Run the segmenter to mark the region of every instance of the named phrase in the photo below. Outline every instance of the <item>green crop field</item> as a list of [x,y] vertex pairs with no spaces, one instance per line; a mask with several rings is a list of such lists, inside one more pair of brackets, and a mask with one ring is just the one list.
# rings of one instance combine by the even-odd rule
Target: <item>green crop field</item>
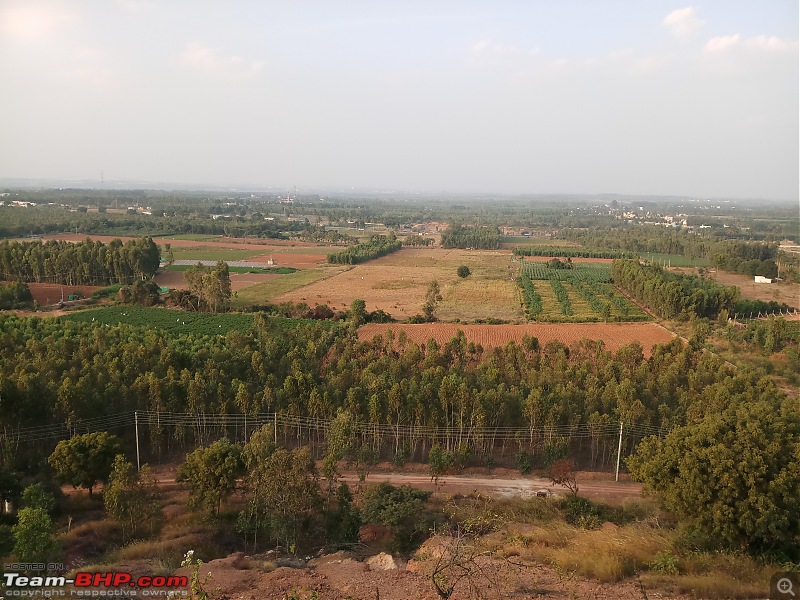
[[710,260],[707,258],[694,258],[680,255],[653,253],[639,253],[640,259],[649,261],[666,266],[679,267],[705,267],[710,266]]
[[[293,273],[299,270],[292,267],[268,267],[264,268],[260,267],[243,267],[229,266],[229,273],[271,274],[279,274],[283,275]],[[195,267],[195,265],[170,265],[164,270],[169,271],[182,272],[187,271]]]
[[224,237],[222,235],[214,234],[177,234],[175,235],[164,236],[162,239],[180,240],[195,241],[206,241],[218,239],[222,239]]
[[546,262],[524,261],[521,265],[518,279],[526,315],[530,320],[558,322],[633,321],[649,320],[648,315],[640,308],[628,300],[610,284],[611,278],[610,263],[575,263],[571,269],[557,269],[548,267]]
[[[149,308],[132,306],[114,306],[87,310],[73,313],[59,318],[65,320],[112,325],[124,324],[163,330],[178,334],[182,333],[197,335],[224,335],[231,331],[245,332],[252,328],[254,315],[239,313],[200,313],[154,307]],[[331,322],[314,321],[303,319],[292,319],[281,317],[270,317],[269,322],[277,328],[293,328],[305,323],[323,323],[330,326]]]
[[297,271],[266,282],[249,286],[238,291],[237,296],[232,299],[232,305],[235,309],[255,305],[260,305],[270,302],[277,296],[312,283],[338,274],[351,268],[337,265]]
[[[186,247],[172,248],[172,253],[175,260],[215,260],[230,261],[245,260],[259,256],[263,256],[265,252],[261,250],[229,249],[222,248],[218,249],[210,249],[204,246]],[[162,257],[165,257],[165,253],[162,248]]]

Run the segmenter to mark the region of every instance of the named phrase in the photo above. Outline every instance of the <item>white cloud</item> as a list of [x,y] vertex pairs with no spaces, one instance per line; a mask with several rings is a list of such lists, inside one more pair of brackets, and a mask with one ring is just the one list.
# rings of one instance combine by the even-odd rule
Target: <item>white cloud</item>
[[722,52],[734,47],[739,44],[741,40],[741,36],[738,33],[733,35],[721,36],[714,37],[709,40],[705,46],[705,50],[713,53],[718,52]]
[[761,50],[777,52],[792,51],[796,51],[798,47],[798,42],[796,41],[784,40],[774,36],[769,36],[761,35],[755,37],[749,38],[744,41],[745,45],[751,48]]
[[665,17],[663,22],[670,30],[673,35],[680,37],[687,37],[699,29],[705,22],[696,17],[693,6],[674,10]]
[[178,62],[181,66],[209,73],[238,77],[247,77],[257,75],[263,67],[262,63],[236,56],[225,56],[216,49],[207,46],[199,42],[189,42],[178,56]]
[[773,36],[768,36],[762,35],[743,39],[738,33],[733,35],[719,36],[710,39],[705,46],[706,51],[714,53],[723,52],[739,47],[754,51],[775,52],[783,52],[796,51],[798,47],[798,41],[786,40]]

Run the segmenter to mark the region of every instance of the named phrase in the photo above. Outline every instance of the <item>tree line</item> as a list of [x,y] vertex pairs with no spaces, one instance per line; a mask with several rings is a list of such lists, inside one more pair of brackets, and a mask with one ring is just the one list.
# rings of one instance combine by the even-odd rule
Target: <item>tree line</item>
[[731,313],[739,296],[739,289],[735,287],[724,287],[712,281],[693,276],[672,273],[656,265],[641,265],[638,260],[626,260],[622,259],[612,262],[612,278],[615,285],[638,301],[644,304],[660,317],[670,319],[682,314],[715,319],[722,310]]
[[[588,466],[607,467],[613,463],[617,441],[612,425],[622,420],[640,432],[665,431],[685,421],[689,408],[709,393],[746,394],[778,393],[770,381],[750,374],[730,374],[718,359],[684,346],[679,340],[659,348],[646,360],[639,345],[627,346],[612,354],[599,343],[586,341],[569,348],[553,341],[541,348],[535,339],[488,350],[467,342],[462,333],[441,347],[433,341],[419,347],[400,334],[361,343],[349,327],[325,328],[314,322],[299,323],[295,328],[273,327],[269,318],[257,313],[252,331],[224,335],[173,335],[157,329],[0,316],[0,342],[6,350],[0,358],[0,430],[56,424],[78,427],[84,420],[136,410],[245,417],[267,412],[294,417],[333,419],[339,409],[350,411],[370,447],[381,456],[398,460],[424,460],[435,443],[452,452],[461,447],[475,463],[493,456],[508,461],[524,450],[540,465],[572,453]],[[246,428],[219,427],[198,421],[196,428],[157,423],[149,428],[149,453],[155,458],[223,436],[242,440]],[[38,447],[21,438],[4,438],[0,458],[4,464],[37,460]],[[286,444],[293,440],[318,446],[324,441],[321,431],[305,431],[302,426],[277,431]],[[529,432],[517,438],[485,433],[495,428],[525,426]],[[625,454],[635,447],[637,436],[626,437]]]
[[449,249],[455,248],[466,249],[470,248],[475,249],[498,249],[500,246],[500,232],[495,226],[473,227],[469,227],[458,224],[453,224],[441,234],[441,247]]
[[611,250],[594,248],[584,248],[557,246],[516,246],[513,253],[518,256],[554,257],[579,258],[602,258],[607,259],[630,258],[638,258],[637,253],[620,250]]
[[56,283],[66,285],[108,285],[116,283],[131,283],[137,279],[150,278],[156,273],[160,262],[160,250],[150,237],[126,241],[114,240],[107,244],[89,239],[78,243],[62,241],[30,242],[0,241],[0,280],[42,283]]
[[334,264],[356,264],[384,256],[402,248],[402,244],[393,233],[388,236],[380,235],[372,236],[369,241],[358,244],[345,250],[328,255],[328,262]]
[[778,243],[745,242],[736,240],[725,240],[712,245],[710,258],[713,265],[724,270],[753,276],[759,275],[771,278],[778,277],[778,268],[776,262],[778,251]]

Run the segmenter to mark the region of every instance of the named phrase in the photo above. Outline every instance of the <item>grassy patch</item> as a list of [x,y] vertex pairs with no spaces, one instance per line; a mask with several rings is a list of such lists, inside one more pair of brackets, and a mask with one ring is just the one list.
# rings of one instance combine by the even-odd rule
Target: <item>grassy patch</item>
[[[259,267],[243,267],[229,266],[229,272],[234,273],[263,274],[288,274],[296,272],[298,269],[291,267],[269,267],[265,268]],[[172,272],[184,272],[194,268],[194,265],[170,265],[164,270]]]
[[[224,248],[216,249],[210,249],[204,246],[182,247],[172,249],[172,253],[175,260],[195,260],[232,261],[243,260],[264,255],[264,250],[228,249]],[[164,252],[162,248],[162,256],[164,256]]]
[[237,292],[237,297],[232,300],[232,306],[239,308],[264,304],[271,301],[278,296],[314,282],[337,275],[348,268],[339,266],[337,267],[325,267],[298,271],[284,276],[279,279],[249,286]]
[[710,266],[710,260],[707,258],[693,258],[680,255],[657,253],[640,253],[639,255],[641,260],[648,260],[654,263],[672,266],[673,267],[702,267]]
[[490,273],[484,276],[474,274],[468,278],[461,280],[456,280],[445,288],[442,301],[438,308],[437,314],[438,318],[444,321],[451,321],[457,319],[464,321],[471,321],[489,317],[509,321],[525,322],[517,295],[517,285],[502,273]]
[[166,239],[176,240],[199,241],[206,241],[218,239],[222,239],[224,236],[217,234],[179,234],[175,235],[163,236],[165,240]]
[[[126,324],[134,326],[162,329],[176,334],[211,335],[224,335],[231,331],[249,332],[253,323],[253,314],[231,313],[214,314],[189,312],[162,308],[150,308],[130,306],[116,306],[76,312],[59,318],[72,321],[111,325]],[[304,319],[292,319],[281,317],[272,317],[269,322],[278,329],[292,328],[302,324],[312,322]]]

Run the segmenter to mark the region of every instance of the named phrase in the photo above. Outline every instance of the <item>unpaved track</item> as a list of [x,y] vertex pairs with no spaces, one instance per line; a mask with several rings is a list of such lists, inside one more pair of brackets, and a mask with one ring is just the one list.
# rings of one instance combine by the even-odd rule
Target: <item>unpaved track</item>
[[[527,498],[535,496],[537,491],[547,489],[558,495],[563,495],[566,490],[560,486],[555,486],[547,479],[530,477],[504,478],[457,476],[445,476],[440,478],[435,490],[430,475],[383,472],[375,472],[368,475],[364,484],[373,484],[387,481],[394,485],[407,485],[417,488],[450,495],[465,494],[476,491],[498,498],[518,497]],[[639,498],[642,494],[642,484],[626,481],[619,482],[598,480],[583,480],[578,476],[579,495],[589,499],[618,504],[627,498]],[[358,476],[352,473],[345,473],[341,479],[353,486],[358,485]]]

